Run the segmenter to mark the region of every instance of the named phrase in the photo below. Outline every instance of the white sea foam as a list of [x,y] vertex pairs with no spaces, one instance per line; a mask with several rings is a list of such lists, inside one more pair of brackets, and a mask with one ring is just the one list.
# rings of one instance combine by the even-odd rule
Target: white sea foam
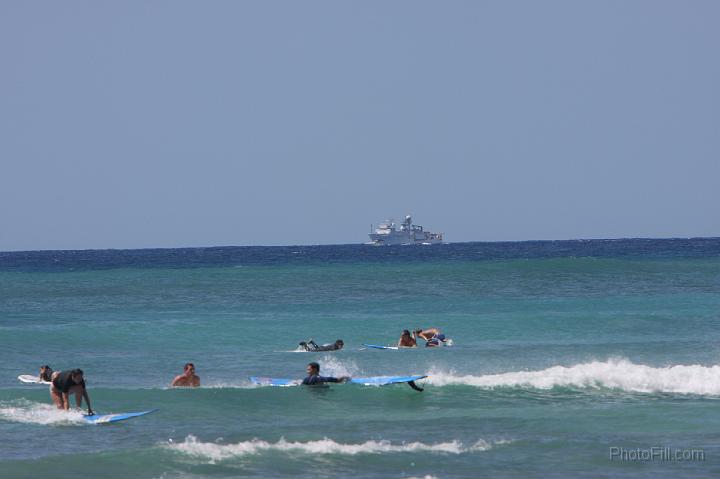
[[[312,454],[331,454],[346,455],[424,452],[446,454],[460,454],[485,451],[492,448],[493,444],[481,439],[470,445],[464,445],[459,441],[455,440],[448,442],[429,444],[419,442],[401,443],[393,443],[384,440],[378,441],[372,440],[361,443],[351,444],[338,443],[331,439],[325,438],[321,440],[302,442],[294,442],[283,439],[273,443],[257,439],[231,444],[221,444],[213,442],[201,442],[194,436],[190,435],[181,443],[168,442],[165,446],[170,449],[194,457],[211,461],[220,461],[243,456],[260,454],[267,451],[290,452]],[[494,444],[505,444],[510,441],[504,440]]]
[[244,380],[240,379],[239,380],[230,382],[224,381],[211,381],[207,383],[202,383],[202,389],[254,389],[262,387],[254,383],[253,383],[248,379]]
[[360,372],[360,369],[354,361],[339,358],[332,354],[326,354],[317,361],[321,367],[321,375],[326,376],[333,376],[337,377],[344,376],[358,376]]
[[32,424],[49,425],[74,424],[87,424],[83,419],[83,413],[80,411],[65,411],[57,409],[54,405],[33,402],[25,400],[18,400],[9,402],[0,402],[0,419],[8,421]]
[[522,371],[485,375],[458,375],[435,371],[430,372],[427,382],[436,386],[455,385],[468,385],[483,388],[512,387],[527,387],[541,389],[551,389],[557,387],[600,388],[617,389],[630,392],[651,393],[672,393],[706,395],[720,395],[720,365],[714,365],[710,367],[698,365],[678,365],[663,367],[654,367],[633,363],[625,359],[611,359],[607,361],[597,361],[569,366],[557,366],[537,371]]

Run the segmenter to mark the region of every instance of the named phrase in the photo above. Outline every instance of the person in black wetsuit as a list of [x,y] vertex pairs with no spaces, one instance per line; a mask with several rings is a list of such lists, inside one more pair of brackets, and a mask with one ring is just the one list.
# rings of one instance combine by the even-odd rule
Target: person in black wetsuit
[[319,375],[320,367],[317,362],[312,362],[307,365],[307,370],[308,376],[302,380],[302,384],[311,386],[316,385],[320,385],[331,382],[332,383],[343,383],[349,381],[351,377],[341,377],[337,378],[333,377],[324,377]]
[[308,342],[303,341],[298,344],[308,351],[314,352],[329,351],[334,351],[342,349],[344,345],[343,339],[337,339],[334,343],[321,345],[316,344],[313,339],[306,341]]
[[82,401],[84,397],[87,404],[87,410],[89,415],[93,415],[94,413],[91,407],[90,399],[86,389],[82,369],[75,369],[68,371],[53,372],[52,385],[50,389],[50,395],[55,405],[60,409],[69,410],[69,395],[75,394],[76,404],[78,408],[82,407]]

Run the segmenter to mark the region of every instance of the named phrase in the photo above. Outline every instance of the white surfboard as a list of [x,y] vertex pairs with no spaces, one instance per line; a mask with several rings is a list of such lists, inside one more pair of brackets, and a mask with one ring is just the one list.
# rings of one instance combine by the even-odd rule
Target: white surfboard
[[42,380],[40,380],[38,376],[34,375],[19,375],[18,378],[21,382],[29,384],[42,384],[47,385],[51,384],[50,382]]

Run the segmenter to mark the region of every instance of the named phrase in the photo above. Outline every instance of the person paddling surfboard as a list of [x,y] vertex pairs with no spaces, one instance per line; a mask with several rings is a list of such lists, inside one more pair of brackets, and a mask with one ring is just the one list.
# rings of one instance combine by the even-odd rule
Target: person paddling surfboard
[[327,376],[320,376],[320,365],[316,362],[310,362],[307,366],[306,370],[308,375],[301,383],[303,385],[313,386],[322,385],[326,383],[342,383],[347,382],[352,378],[345,376],[339,377],[339,378]]
[[[312,362],[307,365],[306,371],[308,375],[301,383],[302,385],[311,386],[320,386],[329,383],[339,383],[356,382],[350,376],[342,376],[337,378],[328,376],[320,376],[320,365],[316,362]],[[423,391],[424,389],[416,385],[414,378],[410,378],[411,380],[405,382],[413,389],[417,391]],[[418,376],[418,378],[423,378],[427,376]],[[356,381],[360,381],[363,379],[359,379]]]
[[308,340],[300,342],[299,345],[307,351],[311,352],[334,351],[342,349],[344,347],[344,343],[342,339],[338,339],[333,343],[321,345],[316,344],[313,339]]

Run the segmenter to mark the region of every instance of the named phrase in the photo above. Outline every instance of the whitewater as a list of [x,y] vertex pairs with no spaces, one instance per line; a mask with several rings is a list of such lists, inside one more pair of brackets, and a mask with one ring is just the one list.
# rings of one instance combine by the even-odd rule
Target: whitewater
[[464,385],[482,388],[500,388],[504,387],[550,389],[562,387],[615,389],[628,392],[692,394],[711,396],[720,396],[720,365],[707,366],[697,365],[675,365],[663,367],[655,367],[634,363],[625,359],[612,359],[607,361],[596,361],[568,366],[556,366],[538,371],[520,371],[483,375],[456,375],[452,372],[429,371],[426,382],[435,386]]

